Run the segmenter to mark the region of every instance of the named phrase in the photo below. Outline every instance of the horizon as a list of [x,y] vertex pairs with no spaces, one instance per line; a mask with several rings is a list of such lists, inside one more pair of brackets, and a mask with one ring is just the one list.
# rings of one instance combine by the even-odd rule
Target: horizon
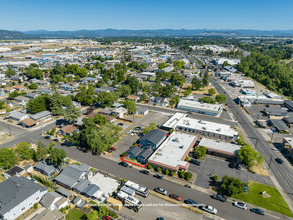
[[3,10],[0,15],[0,19],[6,22],[2,24],[1,29],[6,30],[16,30],[22,32],[26,31],[39,30],[55,31],[98,30],[112,29],[123,30],[149,30],[172,29],[178,30],[183,29],[191,30],[200,29],[224,29],[259,30],[263,31],[274,30],[288,30],[292,23],[292,17],[291,8],[293,8],[293,1],[287,0],[282,1],[282,4],[275,0],[268,1],[260,0],[258,1],[248,0],[244,2],[237,2],[230,0],[224,0],[220,2],[215,0],[211,0],[203,2],[198,0],[187,0],[180,2],[172,0],[168,1],[162,0],[158,2],[153,0],[148,1],[148,4],[133,0],[100,2],[89,0],[83,2],[66,0],[60,1],[52,0],[49,5],[47,2],[33,0],[23,3],[22,1],[16,0],[12,5],[9,1],[1,3],[2,8],[13,9],[12,15],[10,10]]

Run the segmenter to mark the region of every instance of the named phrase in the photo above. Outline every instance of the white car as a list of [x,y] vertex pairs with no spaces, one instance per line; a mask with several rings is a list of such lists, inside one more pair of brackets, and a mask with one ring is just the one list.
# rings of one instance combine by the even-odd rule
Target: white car
[[153,190],[163,195],[167,195],[167,191],[161,188],[158,187]]
[[202,208],[201,206],[202,210],[203,210],[213,214],[217,214],[217,209],[216,209],[211,206],[204,204],[203,204]]
[[244,203],[240,202],[237,202],[233,203],[234,206],[239,208],[247,210],[245,209],[247,209],[247,205]]

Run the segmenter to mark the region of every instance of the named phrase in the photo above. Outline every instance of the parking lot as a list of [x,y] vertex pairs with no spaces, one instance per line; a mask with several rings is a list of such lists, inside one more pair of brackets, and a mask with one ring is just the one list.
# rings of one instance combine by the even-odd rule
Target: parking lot
[[[246,169],[242,168],[241,170],[233,169],[228,166],[229,165],[229,161],[216,157],[208,155],[207,154],[206,160],[199,166],[192,164],[190,164],[188,171],[189,169],[189,171],[197,174],[195,179],[194,184],[201,187],[207,188],[211,179],[213,175],[217,174],[219,177],[219,182],[225,174],[231,177],[240,178],[242,182],[246,182],[250,180],[266,184],[267,185],[274,186],[273,182],[271,181],[270,177],[266,176],[257,175],[247,171]],[[212,176],[209,175],[212,174]]]
[[[162,217],[167,220],[172,220],[172,219],[176,220],[180,219],[181,220],[187,220],[191,219],[198,220],[202,219],[202,215],[196,213],[184,208],[178,206],[174,206],[174,204],[167,201],[156,196],[152,195],[150,195],[146,198],[136,195],[135,197],[139,199],[143,204],[143,205],[142,209],[138,212],[134,212],[134,210],[124,207],[119,211],[126,215],[135,219],[144,220],[155,220],[159,217]],[[207,219],[209,218],[205,218],[203,219]]]
[[[250,116],[254,119],[252,120],[257,120],[257,118],[261,120],[266,120],[270,118],[264,113],[264,109],[269,107],[266,107],[266,105],[262,105],[252,104],[251,107],[246,107],[249,112],[251,113]],[[270,105],[269,109],[279,109],[282,107],[278,106]]]

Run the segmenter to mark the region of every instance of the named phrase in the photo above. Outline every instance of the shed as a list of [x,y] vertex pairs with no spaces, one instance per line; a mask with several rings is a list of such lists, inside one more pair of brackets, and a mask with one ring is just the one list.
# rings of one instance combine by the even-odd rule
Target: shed
[[74,195],[74,194],[69,191],[65,189],[60,187],[61,188],[59,188],[55,191],[57,192],[61,195],[65,197],[70,200],[73,199]]
[[23,168],[17,165],[8,170],[3,173],[3,176],[7,179],[13,176],[18,176],[18,177],[26,173],[26,170]]
[[72,201],[75,206],[76,204],[76,206],[80,204],[82,201],[81,197],[80,196],[76,196],[78,197],[74,198],[74,200]]
[[26,165],[24,168],[26,171],[27,172],[29,173],[33,171],[33,166],[30,164]]

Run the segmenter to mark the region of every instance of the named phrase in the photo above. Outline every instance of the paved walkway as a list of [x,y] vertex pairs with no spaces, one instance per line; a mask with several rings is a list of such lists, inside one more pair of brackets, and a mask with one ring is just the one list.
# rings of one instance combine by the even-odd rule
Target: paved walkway
[[26,218],[26,220],[30,220],[38,214],[42,212],[42,211],[46,209],[43,207],[40,208],[35,212],[31,214],[31,215]]

